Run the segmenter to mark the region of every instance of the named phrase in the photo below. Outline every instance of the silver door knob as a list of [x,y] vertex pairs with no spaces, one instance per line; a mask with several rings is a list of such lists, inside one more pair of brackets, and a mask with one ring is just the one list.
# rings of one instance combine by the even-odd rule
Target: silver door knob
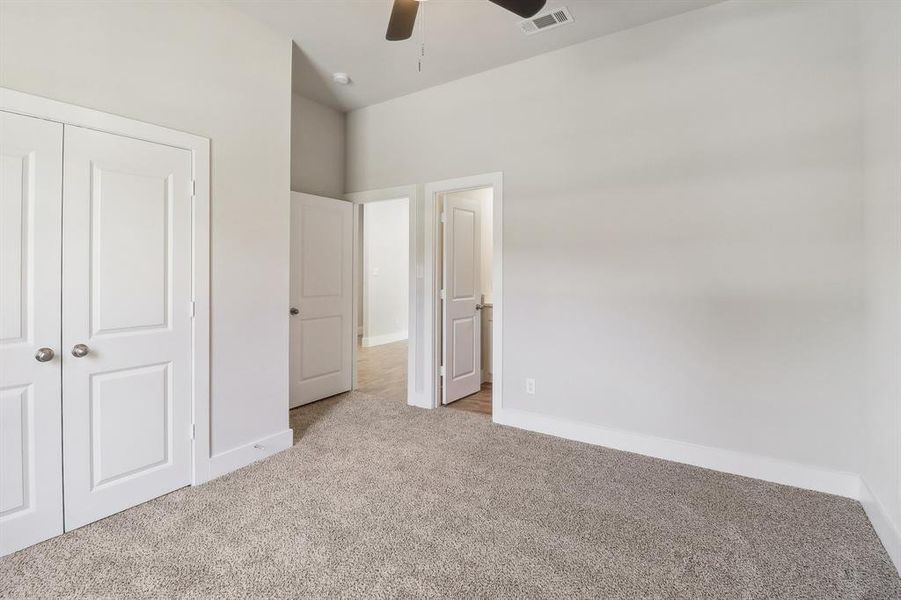
[[296,307],[291,307],[289,311],[289,312],[291,316],[295,316],[299,314],[299,309],[295,308]]
[[83,344],[77,344],[72,348],[71,353],[75,358],[81,358],[88,355],[90,351],[89,347]]
[[52,360],[55,355],[54,351],[50,348],[46,347],[42,347],[37,350],[34,356],[38,362],[47,362]]
[[484,307],[484,305],[482,304],[476,304],[475,307],[476,310],[482,310]]

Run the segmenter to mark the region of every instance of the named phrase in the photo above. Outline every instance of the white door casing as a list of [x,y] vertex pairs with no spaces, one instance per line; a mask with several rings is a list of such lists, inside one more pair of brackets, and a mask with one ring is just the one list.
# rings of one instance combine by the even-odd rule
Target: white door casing
[[481,268],[481,243],[480,226],[482,209],[479,200],[455,194],[445,194],[444,199],[444,282],[445,298],[443,304],[443,357],[444,373],[442,402],[446,404],[479,391],[481,382],[481,318],[480,314],[481,290],[480,274]]
[[[0,555],[5,555],[63,532],[60,358],[61,195],[63,126],[57,123],[0,111]],[[56,356],[45,362],[36,361],[35,354],[41,348],[50,348]]]
[[290,316],[290,407],[294,408],[351,389],[353,341],[353,205],[346,201],[292,192],[291,217],[291,307],[299,312]]
[[[65,522],[67,531],[191,483],[192,342],[192,260],[191,153],[187,150],[72,126],[65,126],[63,220],[63,327],[62,334],[64,406],[63,415]],[[76,359],[72,350],[80,343],[88,347],[88,355]]]

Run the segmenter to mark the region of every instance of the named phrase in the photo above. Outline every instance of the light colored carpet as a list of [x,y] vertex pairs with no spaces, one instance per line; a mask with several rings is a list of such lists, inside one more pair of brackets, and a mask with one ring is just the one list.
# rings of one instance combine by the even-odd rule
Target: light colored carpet
[[355,394],[328,400],[291,412],[298,444],[280,455],[197,488],[184,489],[0,560],[0,595],[7,597],[190,597],[245,598],[350,597],[665,598],[901,598],[901,583],[858,503],[849,500],[576,443],[494,425],[484,416],[446,409],[426,411]]

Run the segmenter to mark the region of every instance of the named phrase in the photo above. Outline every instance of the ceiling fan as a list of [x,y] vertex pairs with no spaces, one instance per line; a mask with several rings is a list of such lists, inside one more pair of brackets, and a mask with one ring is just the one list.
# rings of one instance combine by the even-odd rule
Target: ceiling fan
[[[417,14],[421,0],[394,0],[386,35],[386,39],[390,41],[397,41],[409,39],[412,35]],[[488,0],[491,2],[514,13],[523,18],[529,18],[535,15],[544,7],[546,0]]]

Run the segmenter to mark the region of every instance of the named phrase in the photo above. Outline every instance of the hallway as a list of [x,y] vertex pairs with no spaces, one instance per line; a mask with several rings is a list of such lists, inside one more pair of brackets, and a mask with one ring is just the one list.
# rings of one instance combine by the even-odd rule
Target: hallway
[[[358,337],[358,380],[357,391],[381,398],[406,401],[407,347],[407,340],[365,348],[361,345]],[[492,415],[492,388],[491,383],[485,383],[479,392],[450,404],[447,408],[488,415]]]

